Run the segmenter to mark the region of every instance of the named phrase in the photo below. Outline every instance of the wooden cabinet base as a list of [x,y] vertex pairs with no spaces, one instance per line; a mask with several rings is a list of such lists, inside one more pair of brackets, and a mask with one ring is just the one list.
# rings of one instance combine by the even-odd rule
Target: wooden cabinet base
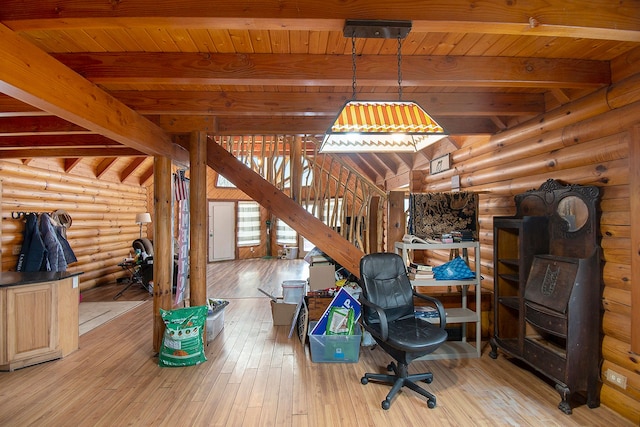
[[78,349],[79,333],[78,315],[79,291],[76,277],[69,277],[64,279],[2,287],[0,291],[0,371],[10,371],[63,357]]
[[45,362],[54,360],[59,359],[63,357],[62,352],[63,351],[58,350],[54,351],[48,352],[43,352],[33,356],[29,357],[24,357],[17,360],[12,361],[6,364],[0,365],[0,371],[11,371]]

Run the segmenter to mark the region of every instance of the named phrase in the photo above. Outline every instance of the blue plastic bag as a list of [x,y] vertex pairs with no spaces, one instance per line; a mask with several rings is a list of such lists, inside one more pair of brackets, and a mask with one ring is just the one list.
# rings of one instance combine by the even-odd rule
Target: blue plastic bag
[[461,280],[474,278],[475,274],[471,271],[465,261],[459,256],[442,265],[433,267],[433,272],[435,280]]

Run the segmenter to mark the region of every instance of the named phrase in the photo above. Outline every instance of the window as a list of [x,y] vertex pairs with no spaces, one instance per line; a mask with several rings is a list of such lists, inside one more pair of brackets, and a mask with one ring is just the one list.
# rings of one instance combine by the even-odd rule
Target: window
[[236,188],[235,185],[228,180],[223,176],[219,174],[218,173],[215,186],[221,188]]
[[336,199],[328,199],[325,201],[322,221],[328,226],[333,228],[337,228],[341,226],[342,204],[342,198]]
[[290,245],[297,246],[297,233],[283,221],[277,218],[276,237],[276,241],[278,245]]
[[253,201],[240,201],[238,202],[237,235],[237,242],[238,246],[254,246],[260,244],[260,207],[258,203]]
[[313,170],[310,164],[309,163],[308,159],[304,158],[303,157],[302,164],[302,176],[301,178],[303,187],[308,187],[312,185],[313,181]]

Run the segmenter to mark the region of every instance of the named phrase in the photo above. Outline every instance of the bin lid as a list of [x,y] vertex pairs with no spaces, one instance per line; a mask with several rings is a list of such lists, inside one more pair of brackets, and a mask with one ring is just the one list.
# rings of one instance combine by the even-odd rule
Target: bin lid
[[304,287],[306,284],[306,280],[287,280],[282,282],[282,286],[285,287]]

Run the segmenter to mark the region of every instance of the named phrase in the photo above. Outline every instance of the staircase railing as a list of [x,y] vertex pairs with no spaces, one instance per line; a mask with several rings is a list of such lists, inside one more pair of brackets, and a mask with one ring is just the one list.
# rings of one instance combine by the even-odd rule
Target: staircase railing
[[319,144],[316,138],[308,136],[276,135],[260,135],[246,136],[218,135],[213,139],[244,164],[298,203],[303,208],[330,227],[365,253],[381,250],[383,243],[383,224],[387,201],[386,193],[338,156],[331,154],[322,154],[318,152]]

